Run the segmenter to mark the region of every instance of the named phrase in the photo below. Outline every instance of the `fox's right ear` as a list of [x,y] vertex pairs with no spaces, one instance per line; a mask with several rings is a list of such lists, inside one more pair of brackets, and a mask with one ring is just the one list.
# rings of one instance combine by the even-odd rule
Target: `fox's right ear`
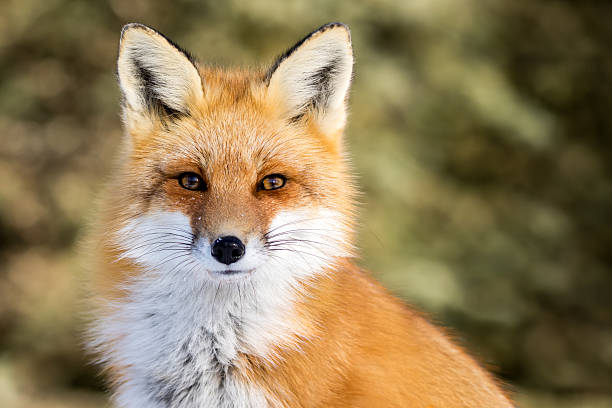
[[128,124],[135,120],[149,118],[154,115],[158,117],[170,117],[183,114],[188,115],[191,107],[203,98],[203,92],[202,81],[196,67],[188,54],[158,32],[144,25],[132,23],[125,25],[122,29],[117,67],[119,81],[124,101],[124,111]]

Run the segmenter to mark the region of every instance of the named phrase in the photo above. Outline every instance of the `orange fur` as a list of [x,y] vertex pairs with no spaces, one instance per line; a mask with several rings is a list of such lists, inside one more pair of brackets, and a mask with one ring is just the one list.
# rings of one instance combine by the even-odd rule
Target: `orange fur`
[[408,308],[390,294],[368,275],[347,262],[338,266],[331,277],[320,282],[316,290],[301,305],[299,318],[310,327],[312,341],[305,341],[300,351],[279,351],[277,359],[272,363],[245,358],[243,367],[250,379],[263,385],[273,393],[276,389],[291,390],[281,398],[286,407],[506,407],[511,405],[490,376],[483,370],[439,329],[430,324],[416,312]]
[[[126,129],[128,135],[122,148],[116,172],[107,188],[98,230],[95,235],[97,260],[91,286],[96,300],[120,300],[126,295],[121,285],[142,272],[141,267],[125,259],[117,260],[120,251],[113,237],[123,222],[153,210],[179,211],[189,217],[194,232],[235,234],[264,233],[279,210],[329,205],[341,213],[348,238],[345,250],[349,250],[354,228],[354,187],[342,146],[341,132],[326,134],[310,113],[291,123],[282,115],[284,102],[268,92],[264,72],[230,71],[198,66],[204,92],[202,101],[187,101],[189,114],[165,121],[154,113],[148,118],[132,117],[127,106]],[[343,258],[330,265],[326,273],[304,283],[295,307],[294,324],[302,328],[300,334],[275,345],[272,357],[266,359],[245,352],[239,356],[233,369],[237,377],[261,387],[283,407],[510,407],[511,403],[489,375],[441,331],[391,295],[367,274]],[[256,191],[255,184],[261,177],[273,173],[285,174],[289,180],[287,186],[274,194]],[[208,192],[196,192],[183,189],[176,183],[176,175],[187,171],[199,174],[208,183]],[[121,361],[113,361],[109,370],[115,382],[122,382]],[[105,311],[103,307],[97,313],[103,318]]]

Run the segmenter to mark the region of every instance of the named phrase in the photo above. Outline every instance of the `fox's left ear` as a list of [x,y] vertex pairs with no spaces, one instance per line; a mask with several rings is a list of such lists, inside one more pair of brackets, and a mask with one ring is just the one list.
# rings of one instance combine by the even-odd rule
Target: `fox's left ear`
[[189,107],[203,99],[203,91],[202,82],[196,67],[188,54],[158,32],[144,25],[132,23],[125,26],[122,31],[117,67],[120,86],[124,97],[124,113],[129,124],[132,120],[161,118],[180,114],[189,115]]
[[343,130],[346,122],[346,103],[352,75],[353,57],[349,27],[341,23],[329,23],[311,33],[279,57],[267,74],[269,96],[283,105],[285,118],[294,121],[311,114],[322,132],[333,137]]

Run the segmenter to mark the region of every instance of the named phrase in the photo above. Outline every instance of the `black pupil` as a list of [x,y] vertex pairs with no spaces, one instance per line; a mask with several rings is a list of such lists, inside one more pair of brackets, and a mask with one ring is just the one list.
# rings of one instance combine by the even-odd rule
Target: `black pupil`
[[196,188],[198,187],[200,182],[198,176],[193,174],[188,174],[183,177],[183,183],[186,188]]
[[262,188],[266,190],[274,190],[283,187],[285,181],[284,177],[276,175],[272,175],[265,178],[262,183]]

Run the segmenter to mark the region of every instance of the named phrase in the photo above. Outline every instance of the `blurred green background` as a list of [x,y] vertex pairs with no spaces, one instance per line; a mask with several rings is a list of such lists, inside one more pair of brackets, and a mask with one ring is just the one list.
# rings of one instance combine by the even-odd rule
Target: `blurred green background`
[[0,407],[108,407],[101,380],[81,352],[79,315],[84,256],[76,250],[96,194],[109,171],[112,155],[120,139],[119,94],[114,75],[119,31],[124,22],[137,21],[158,28],[208,64],[247,65],[267,63],[309,31],[328,21],[344,21],[352,28],[356,62],[348,140],[364,194],[362,198],[361,261],[398,295],[428,312],[437,321],[452,328],[460,340],[512,386],[521,407],[612,407],[612,24],[612,1],[515,0],[297,1],[132,1],[2,0],[0,7]]

